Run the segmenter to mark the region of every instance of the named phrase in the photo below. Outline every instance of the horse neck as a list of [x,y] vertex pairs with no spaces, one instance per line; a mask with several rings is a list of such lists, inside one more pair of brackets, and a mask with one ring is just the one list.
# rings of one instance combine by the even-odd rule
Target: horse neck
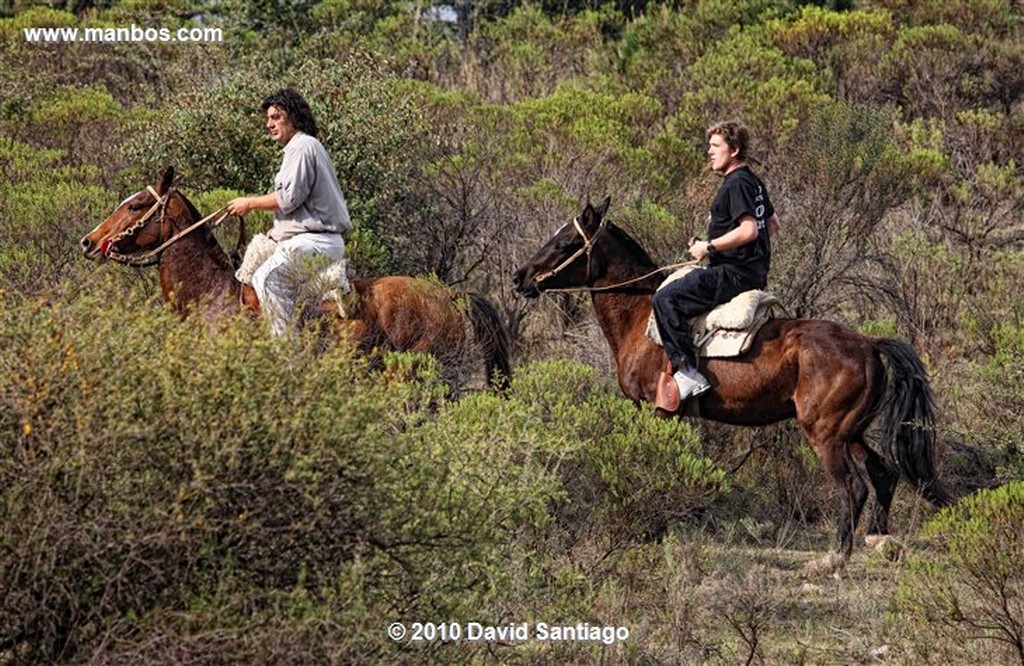
[[594,292],[591,297],[599,324],[612,350],[617,354],[622,347],[629,344],[642,324],[644,325],[651,310],[651,295],[630,295],[608,292]]
[[[239,287],[230,261],[210,231],[204,227],[186,235],[163,251],[159,265],[161,288],[165,299],[173,304],[176,310],[184,316],[190,308],[200,304],[204,305],[208,316],[217,314],[226,309],[237,309]],[[185,228],[185,224],[181,224],[179,228]]]
[[[659,273],[636,282],[625,285],[619,289],[592,292],[592,300],[599,324],[616,358],[621,360],[621,351],[634,350],[640,337],[646,338],[644,334],[652,305],[652,296],[661,279]],[[640,277],[654,269],[645,259],[618,252],[614,251],[604,253],[605,270],[602,277],[592,285],[599,288],[614,286]]]

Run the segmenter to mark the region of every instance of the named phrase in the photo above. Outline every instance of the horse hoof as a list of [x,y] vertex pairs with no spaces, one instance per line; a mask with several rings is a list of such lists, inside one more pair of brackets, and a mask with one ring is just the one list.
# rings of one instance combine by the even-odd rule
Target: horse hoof
[[814,576],[832,576],[838,578],[841,572],[845,568],[846,562],[846,557],[837,552],[831,552],[820,558],[809,562],[803,568],[805,575]]
[[883,535],[874,534],[865,536],[865,543],[867,547],[880,554],[888,560],[894,562],[898,561],[902,557],[904,549],[900,542],[890,535]]
[[866,547],[870,549],[877,549],[879,545],[889,538],[889,535],[877,534],[867,534],[864,538]]

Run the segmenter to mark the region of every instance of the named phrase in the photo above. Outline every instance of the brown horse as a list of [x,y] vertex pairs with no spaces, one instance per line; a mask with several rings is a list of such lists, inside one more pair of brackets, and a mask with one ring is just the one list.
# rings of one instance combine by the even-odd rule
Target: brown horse
[[[197,209],[174,185],[174,168],[168,168],[155,185],[129,196],[111,215],[80,241],[86,257],[99,261],[109,258],[130,265],[158,264],[162,294],[183,318],[195,308],[211,320],[244,307],[259,311],[253,288],[236,280],[234,264],[215,239],[210,223],[202,223]],[[482,351],[489,385],[504,389],[511,374],[509,336],[494,306],[478,293],[454,291],[432,280],[402,276],[352,280],[358,300],[349,317],[337,317],[331,305],[324,305],[338,334],[350,336],[363,351],[407,351],[431,354],[448,364],[463,360],[471,351],[472,341],[467,334],[467,320]]]
[[[924,366],[911,346],[897,340],[868,338],[836,323],[819,320],[775,319],[761,328],[748,352],[737,358],[700,359],[700,370],[710,381],[714,389],[680,408],[691,415],[728,424],[760,426],[795,417],[840,493],[841,509],[837,533],[838,551],[818,563],[833,572],[843,567],[851,553],[854,534],[871,485],[875,498],[867,533],[869,542],[877,542],[887,535],[891,501],[901,474],[928,500],[939,507],[952,501],[937,479],[934,468],[934,403]],[[624,231],[604,219],[610,199],[595,208],[588,203],[574,223],[565,225],[513,276],[517,290],[526,297],[536,297],[548,289],[581,288],[590,291],[597,318],[615,358],[621,391],[636,402],[654,402],[657,376],[669,362],[663,349],[646,338],[645,330],[652,307],[652,295],[664,277],[646,252]],[[869,447],[865,434],[871,424],[880,426],[879,450]]]

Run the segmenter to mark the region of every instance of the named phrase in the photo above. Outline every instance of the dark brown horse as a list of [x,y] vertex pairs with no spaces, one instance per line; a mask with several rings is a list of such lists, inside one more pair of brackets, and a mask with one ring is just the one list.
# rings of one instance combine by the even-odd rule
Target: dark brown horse
[[[897,340],[869,338],[836,323],[819,320],[778,319],[769,321],[758,333],[750,350],[739,358],[700,359],[700,370],[711,382],[714,389],[682,407],[688,414],[727,424],[761,426],[795,417],[837,488],[842,502],[838,530],[838,553],[827,556],[820,564],[833,572],[843,566],[851,553],[854,533],[871,486],[876,496],[867,531],[869,542],[876,542],[888,534],[889,509],[900,474],[934,505],[944,505],[952,501],[936,477],[933,461],[934,437],[934,403],[924,366],[911,346]],[[655,291],[664,277],[646,252],[622,230],[604,219],[609,203],[609,198],[596,208],[588,203],[574,223],[563,226],[513,277],[519,293],[535,298],[547,289],[578,288],[590,289],[595,313],[617,363],[619,386],[625,395],[637,402],[654,402],[658,373],[668,365],[666,353],[644,335]],[[879,426],[878,450],[869,447],[865,434],[871,424]]]
[[[158,264],[162,294],[183,318],[195,308],[210,320],[245,307],[258,311],[258,304],[251,286],[241,284],[234,276],[235,266],[214,237],[210,223],[202,223],[199,213],[188,199],[173,186],[175,176],[173,168],[168,168],[155,185],[128,197],[114,212],[80,241],[86,257],[99,261],[109,258],[131,265]],[[509,337],[494,306],[477,293],[454,291],[432,279],[393,276],[351,281],[358,298],[349,317],[338,317],[329,305],[324,305],[338,334],[350,336],[364,351],[407,351],[431,354],[448,364],[462,361],[472,350],[472,341],[467,334],[467,320],[482,351],[487,378],[491,387],[504,387],[511,375]]]

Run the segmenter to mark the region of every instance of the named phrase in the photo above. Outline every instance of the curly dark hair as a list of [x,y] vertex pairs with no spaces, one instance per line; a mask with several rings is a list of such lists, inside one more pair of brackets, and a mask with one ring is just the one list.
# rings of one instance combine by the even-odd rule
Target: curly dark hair
[[260,108],[261,112],[265,114],[270,107],[277,107],[285,111],[289,119],[296,129],[316,138],[318,134],[318,129],[310,106],[298,91],[290,87],[286,87],[276,91],[264,99]]

